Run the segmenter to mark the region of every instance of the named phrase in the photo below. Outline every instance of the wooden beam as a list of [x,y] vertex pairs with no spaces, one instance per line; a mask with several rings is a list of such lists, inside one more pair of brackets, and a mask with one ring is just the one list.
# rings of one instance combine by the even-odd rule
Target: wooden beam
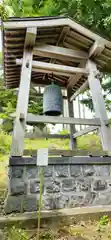
[[[69,78],[67,88],[72,88],[79,80],[83,75],[82,73],[79,73],[75,72],[77,73],[73,76],[72,76]],[[86,63],[85,61],[81,61],[78,67],[83,68],[85,67]]]
[[86,81],[82,84],[84,85],[80,85],[82,86],[70,97],[70,101],[72,101],[80,94],[87,89],[89,85],[88,82],[89,81]]
[[99,71],[98,71],[95,63],[90,60],[89,59],[87,65],[89,72],[88,78],[89,84],[89,86],[91,91],[93,104],[94,104],[95,113],[96,117],[100,119],[101,125],[100,130],[101,138],[103,149],[109,152],[111,152],[111,129],[108,124],[108,119],[107,115],[106,110],[104,99],[102,94],[102,90],[99,78]]
[[[94,157],[91,153],[92,156],[87,156],[83,157],[83,155],[79,155],[78,157],[78,154],[72,157],[60,156],[53,156],[48,158],[48,165],[58,165],[60,166],[64,164],[67,165],[107,165],[111,164],[111,156],[108,156],[108,153],[103,156],[99,155],[94,155]],[[10,165],[8,166],[37,166],[37,157],[31,157],[29,156],[23,157],[19,156],[21,157],[11,157],[10,160]],[[29,163],[30,161],[30,165]]]
[[85,128],[82,130],[78,132],[74,133],[73,137],[74,136],[76,138],[89,133],[90,132],[92,132],[98,129],[100,126],[90,126],[86,128]]
[[[70,117],[74,118],[74,115],[73,102],[70,102],[70,98],[72,93],[71,89],[67,89],[68,102],[68,106],[69,116]],[[73,136],[73,134],[77,131],[75,129],[75,125],[70,125],[70,148],[73,149],[76,147],[76,140]]]
[[105,44],[102,38],[99,38],[101,39],[96,40],[92,46],[89,51],[89,57],[92,57],[99,56],[104,49],[105,48]]
[[63,123],[66,124],[70,124],[74,125],[72,124],[81,125],[92,125],[96,126],[100,125],[100,120],[98,119],[87,119],[73,118],[63,117],[43,116],[36,115],[29,113],[27,116],[27,122],[30,123],[48,123],[63,124]]
[[[32,70],[35,71],[40,72],[53,73],[58,75],[62,75],[71,76],[75,74],[76,73],[78,73],[86,75],[88,74],[88,72],[85,68],[71,67],[63,65],[61,65],[50,63],[43,62],[37,61],[32,61]],[[21,59],[16,59],[16,64],[18,65],[22,65],[22,61],[24,60]]]
[[74,59],[78,60],[79,63],[81,59],[86,59],[87,61],[88,57],[88,54],[86,52],[74,50],[56,46],[45,44],[37,44],[34,49],[34,55],[36,55],[46,57],[55,58],[57,59],[64,60],[64,57],[68,58],[67,59],[67,61],[72,61],[72,62],[76,60]]
[[33,134],[28,133],[30,134],[26,133],[25,136],[25,138],[31,138],[35,139],[39,138],[43,138],[52,139],[50,138],[55,139],[69,139],[70,137],[70,135],[68,134],[52,134],[38,133],[31,133]]
[[[28,28],[26,32],[26,35],[24,47],[23,59],[21,72],[20,83],[18,98],[17,104],[16,115],[16,119],[15,119],[13,135],[12,140],[11,155],[14,156],[21,156],[23,155],[24,143],[24,131],[26,120],[28,105],[29,94],[31,77],[32,61],[33,52],[33,48],[36,38],[37,29],[35,28]],[[24,117],[22,121],[20,121],[20,119],[21,113]]]

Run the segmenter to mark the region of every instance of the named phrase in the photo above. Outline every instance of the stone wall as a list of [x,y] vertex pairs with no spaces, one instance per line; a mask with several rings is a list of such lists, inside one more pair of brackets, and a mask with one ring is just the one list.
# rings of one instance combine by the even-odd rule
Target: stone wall
[[[92,164],[85,160],[84,156],[82,164],[78,163],[74,158],[64,158],[64,162],[58,158],[51,158],[54,160],[50,160],[48,166],[44,168],[44,176],[43,195],[42,200],[43,198],[42,208],[47,210],[76,207],[100,205],[103,204],[107,205],[111,204],[111,165],[104,160],[105,164],[99,162],[93,163],[93,157],[92,160]],[[10,160],[9,173],[9,181],[8,194],[7,198],[5,202],[5,212],[8,213],[15,212],[36,211],[38,208],[38,203],[40,191],[40,187],[39,174],[40,169],[36,163],[36,158],[15,158]],[[110,161],[111,164],[111,158]]]

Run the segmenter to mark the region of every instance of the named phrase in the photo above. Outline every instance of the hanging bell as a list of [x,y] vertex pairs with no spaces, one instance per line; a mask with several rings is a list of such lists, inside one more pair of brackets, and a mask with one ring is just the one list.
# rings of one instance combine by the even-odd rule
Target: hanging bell
[[62,114],[63,110],[63,102],[61,88],[57,85],[53,83],[52,84],[46,87],[43,94],[43,112],[45,115],[54,116],[58,116]]

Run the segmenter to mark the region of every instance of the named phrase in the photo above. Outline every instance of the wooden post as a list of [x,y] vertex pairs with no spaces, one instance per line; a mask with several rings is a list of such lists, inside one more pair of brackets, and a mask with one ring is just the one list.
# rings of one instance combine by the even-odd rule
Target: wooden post
[[89,75],[88,77],[89,85],[91,91],[93,104],[94,104],[95,114],[97,118],[99,118],[101,123],[100,130],[102,145],[104,150],[110,152],[111,150],[111,130],[108,125],[108,119],[105,106],[104,98],[103,98],[101,85],[99,79],[100,76],[95,63],[90,60],[88,60],[87,67],[88,67]]
[[11,155],[14,156],[21,156],[23,155],[24,145],[24,132],[26,121],[28,105],[29,94],[31,78],[32,63],[33,49],[35,42],[37,30],[34,26],[34,28],[27,28],[25,41],[24,48],[23,59],[21,71],[20,82],[18,98],[16,112],[16,117],[14,125],[14,129],[13,133],[12,142]]
[[[71,95],[72,97],[72,93],[71,89],[67,89],[68,104],[69,117],[74,117],[73,101],[72,103],[70,100]],[[75,125],[70,125],[70,148],[73,149],[76,147],[76,138],[73,137],[73,134],[77,131],[75,129]]]

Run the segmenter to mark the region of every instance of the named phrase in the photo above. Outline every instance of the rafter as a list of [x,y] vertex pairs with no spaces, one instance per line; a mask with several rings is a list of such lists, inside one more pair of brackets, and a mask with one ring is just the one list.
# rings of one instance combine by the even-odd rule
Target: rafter
[[72,101],[81,93],[88,88],[89,84],[88,85],[88,80],[84,82],[83,85],[81,85],[79,89],[70,97],[70,101]]
[[[73,76],[72,76],[69,78],[67,88],[71,88],[78,82],[81,77],[82,77],[83,73],[77,73]],[[81,61],[79,65],[77,66],[81,68],[85,67],[86,63],[86,61]]]
[[79,63],[81,59],[86,59],[87,61],[88,57],[88,54],[83,51],[79,51],[71,49],[69,49],[61,47],[45,44],[37,44],[34,49],[34,55],[38,55],[40,56],[54,58],[62,60],[66,57],[67,61],[72,61],[72,62],[76,60],[74,59],[78,60]]

